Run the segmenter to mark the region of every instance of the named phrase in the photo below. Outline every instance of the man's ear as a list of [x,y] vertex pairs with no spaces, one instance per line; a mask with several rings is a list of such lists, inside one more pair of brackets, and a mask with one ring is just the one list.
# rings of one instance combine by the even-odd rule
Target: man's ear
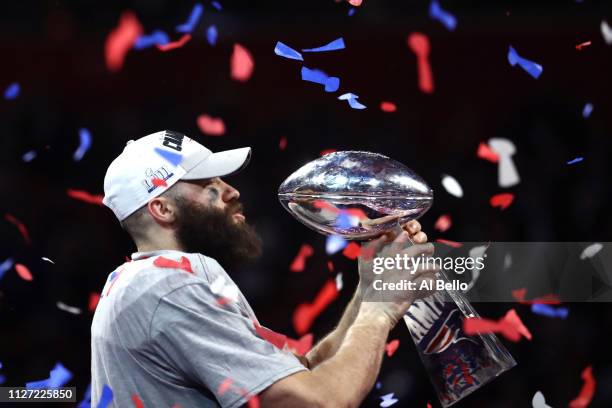
[[149,213],[155,222],[162,225],[168,225],[172,224],[176,221],[178,209],[174,201],[162,196],[159,196],[152,199],[148,202],[147,207]]

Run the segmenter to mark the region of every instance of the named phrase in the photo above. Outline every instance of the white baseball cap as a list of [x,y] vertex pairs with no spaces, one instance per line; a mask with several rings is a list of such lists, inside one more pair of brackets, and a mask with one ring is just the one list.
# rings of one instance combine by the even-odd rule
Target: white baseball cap
[[167,190],[179,180],[194,180],[225,176],[241,170],[248,164],[252,148],[246,147],[214,153],[194,140],[179,132],[164,130],[143,137],[137,140],[128,141],[123,151],[108,167],[104,180],[104,194],[103,203],[112,210],[118,219],[122,221],[151,200]]

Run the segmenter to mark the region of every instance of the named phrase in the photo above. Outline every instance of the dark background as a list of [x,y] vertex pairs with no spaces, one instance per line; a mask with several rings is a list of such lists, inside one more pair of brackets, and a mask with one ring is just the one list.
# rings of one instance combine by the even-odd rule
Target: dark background
[[[5,387],[45,378],[58,360],[75,374],[69,385],[77,387],[79,400],[90,380],[90,313],[86,310],[90,293],[100,291],[107,275],[135,249],[110,210],[67,197],[69,187],[102,195],[105,170],[127,141],[165,128],[183,131],[214,151],[250,145],[255,153],[246,172],[226,180],[240,190],[248,220],[256,225],[265,242],[265,256],[254,266],[231,272],[265,326],[297,338],[290,320],[296,304],[312,300],[330,274],[325,265],[330,258],[346,283],[340,297],[316,321],[312,329],[318,340],[335,325],[356,283],[356,265],[339,254],[327,257],[324,238],[301,225],[282,209],[276,198],[276,188],[289,174],[325,149],[369,150],[383,153],[406,164],[429,182],[436,194],[433,208],[420,220],[429,237],[463,241],[609,241],[612,222],[609,212],[611,192],[611,50],[600,34],[600,20],[610,18],[609,3],[592,1],[503,2],[445,1],[440,5],[458,18],[458,27],[453,33],[428,17],[429,1],[365,1],[352,17],[347,16],[349,4],[330,1],[224,2],[220,12],[204,1],[205,12],[188,45],[165,54],[154,48],[129,52],[121,72],[109,73],[104,62],[104,41],[124,10],[134,11],[148,33],[159,28],[178,40],[174,27],[187,19],[194,2],[140,0],[121,2],[66,1],[4,2],[0,16],[0,90],[16,80],[22,87],[17,100],[0,100],[0,212],[13,214],[27,226],[33,243],[27,246],[14,224],[0,221],[0,263],[9,257],[29,267],[35,279],[26,283],[11,268],[0,281],[0,374],[6,376]],[[515,344],[504,341],[520,365],[461,402],[458,407],[527,407],[537,389],[543,392],[550,406],[566,406],[582,387],[581,371],[592,363],[598,386],[592,407],[612,405],[612,364],[608,334],[612,321],[612,308],[607,304],[571,304],[567,321],[532,315],[528,307],[515,304],[476,304],[480,314],[496,319],[515,306],[535,339]],[[422,407],[439,404],[403,323],[389,337],[402,340],[397,353],[383,362],[380,390],[374,390],[363,405],[378,406],[380,395],[395,391],[399,406]],[[301,63],[273,55],[276,40],[298,49],[320,46],[342,35],[348,47],[342,51],[307,55],[305,65],[341,78],[340,91],[329,95],[319,85],[300,81]],[[497,166],[476,157],[477,144],[494,136],[513,140],[521,183],[508,190],[497,186]],[[428,96],[418,90],[415,56],[406,45],[407,34],[418,31],[429,35],[435,92]],[[256,60],[254,74],[246,84],[230,80],[229,59],[236,42],[248,48]],[[513,45],[520,55],[543,64],[544,72],[537,81],[507,61],[508,45]],[[198,129],[195,118],[204,112],[224,119],[228,132],[222,137],[205,136]],[[290,273],[288,267],[303,242],[316,248],[302,274]],[[81,126],[91,130],[94,144],[80,162],[72,160]],[[464,188],[464,198],[451,197],[440,184],[442,174],[452,174]],[[500,192],[514,192],[516,201],[505,211],[489,207],[489,197]],[[353,110],[336,96],[348,91],[359,95],[367,110]],[[433,229],[434,221],[445,212],[452,216],[453,227],[442,235]],[[215,48],[206,43],[205,29],[215,23],[220,35]],[[57,309],[57,300],[84,310],[78,317]],[[384,100],[396,102],[396,113],[383,113],[378,106]],[[582,107],[589,101],[595,106],[589,119],[582,118]],[[35,149],[38,157],[26,164],[21,155]],[[593,44],[578,52],[575,45],[591,40]],[[287,137],[287,149],[279,150],[280,137]],[[582,163],[566,165],[574,157],[585,157]]]

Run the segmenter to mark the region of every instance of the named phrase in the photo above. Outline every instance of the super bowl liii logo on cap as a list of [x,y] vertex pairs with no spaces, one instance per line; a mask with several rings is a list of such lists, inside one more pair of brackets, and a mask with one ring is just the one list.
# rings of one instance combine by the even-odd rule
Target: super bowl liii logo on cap
[[185,135],[178,132],[172,131],[165,131],[163,142],[163,146],[168,147],[180,152],[182,149],[182,143]]
[[166,181],[175,174],[170,172],[164,167],[166,166],[162,166],[154,171],[150,168],[145,169],[145,180],[144,178],[143,183],[148,193],[150,193],[158,187],[152,180],[154,179]]

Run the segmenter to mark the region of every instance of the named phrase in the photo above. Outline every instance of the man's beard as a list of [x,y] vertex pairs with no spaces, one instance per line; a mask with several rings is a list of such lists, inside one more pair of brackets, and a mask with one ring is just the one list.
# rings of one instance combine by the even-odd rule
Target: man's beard
[[230,202],[224,210],[217,208],[211,208],[179,198],[176,202],[179,208],[179,213],[175,232],[176,238],[185,252],[194,253],[201,253],[217,260],[224,268],[232,268],[255,260],[261,255],[262,241],[252,226],[248,225],[245,221],[235,221],[233,215],[241,211],[242,205],[238,202]]

